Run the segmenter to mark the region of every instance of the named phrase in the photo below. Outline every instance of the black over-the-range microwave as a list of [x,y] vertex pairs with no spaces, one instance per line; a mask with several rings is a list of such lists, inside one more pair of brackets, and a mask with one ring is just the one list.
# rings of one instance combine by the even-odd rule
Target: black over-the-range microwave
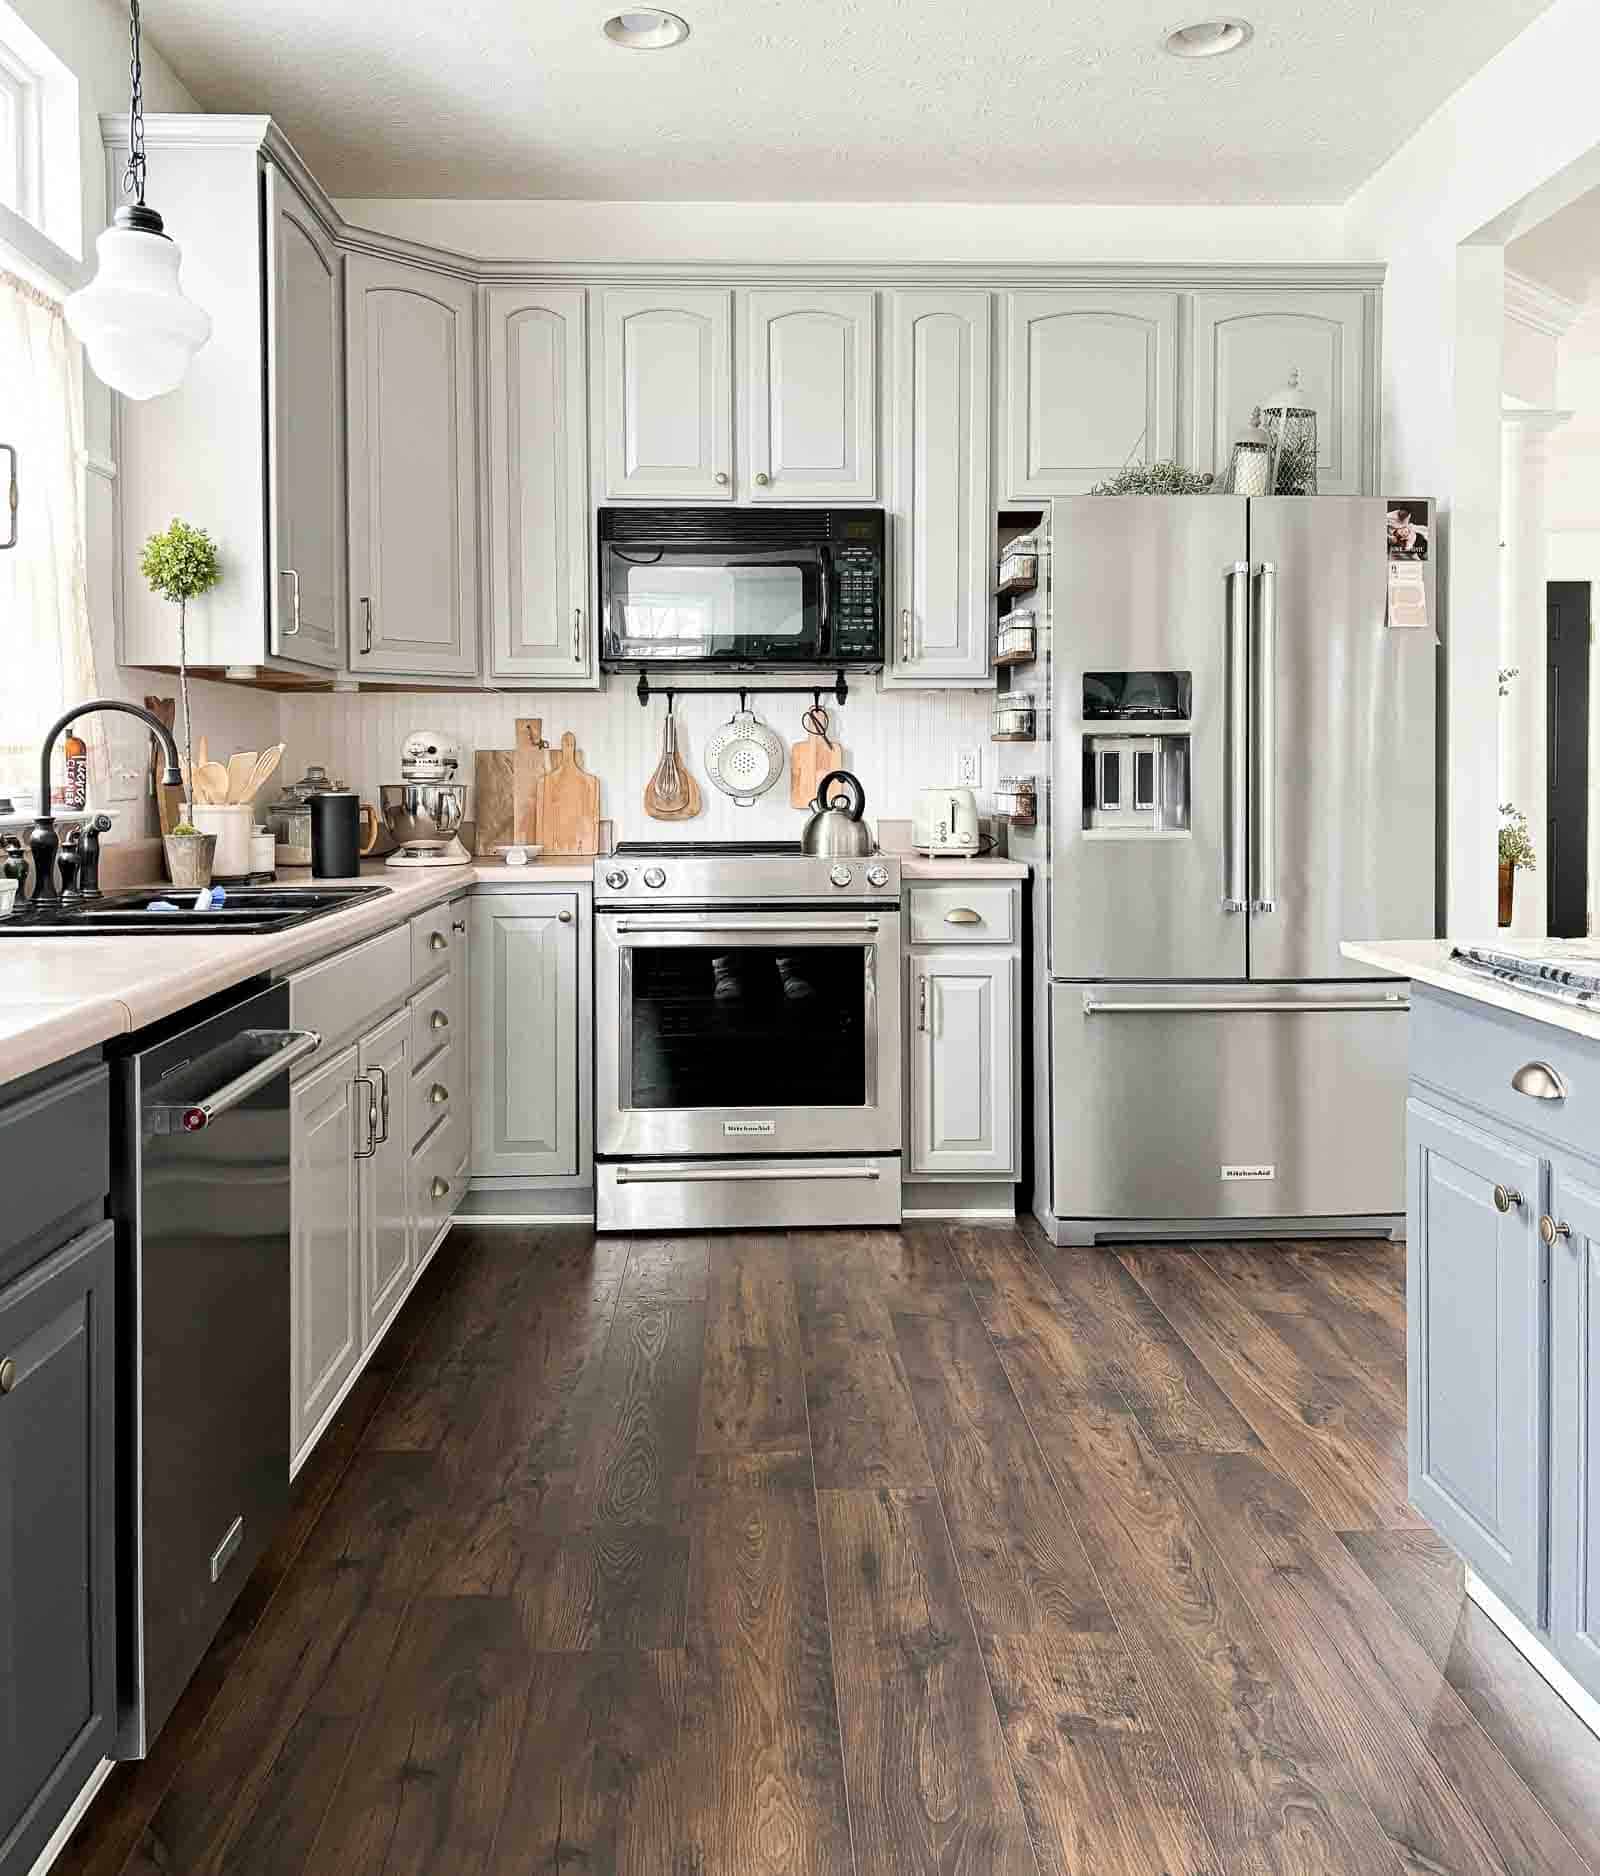
[[844,666],[870,671],[883,667],[887,529],[882,509],[635,507],[610,506],[598,510],[603,669],[632,670],[658,665],[679,669],[754,672]]

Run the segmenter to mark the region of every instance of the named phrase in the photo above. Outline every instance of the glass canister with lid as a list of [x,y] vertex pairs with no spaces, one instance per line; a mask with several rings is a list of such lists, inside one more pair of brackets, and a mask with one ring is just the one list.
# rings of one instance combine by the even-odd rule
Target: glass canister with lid
[[330,777],[322,764],[310,764],[302,779],[284,787],[278,800],[266,810],[266,820],[274,838],[274,857],[277,866],[310,866],[312,862],[310,801],[314,795],[343,788],[343,783]]

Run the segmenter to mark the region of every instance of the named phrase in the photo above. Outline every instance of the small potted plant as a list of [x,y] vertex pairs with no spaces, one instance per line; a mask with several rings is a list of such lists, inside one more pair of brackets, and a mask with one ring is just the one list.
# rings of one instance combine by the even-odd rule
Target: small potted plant
[[193,823],[195,789],[191,715],[187,665],[186,603],[212,589],[221,578],[217,548],[205,530],[175,518],[167,529],[149,537],[142,550],[140,568],[152,591],[179,608],[179,665],[185,773],[188,795],[184,818],[163,841],[169,875],[175,886],[209,885],[217,835],[203,832]]
[[1536,857],[1528,830],[1526,816],[1511,803],[1500,804],[1501,822],[1498,833],[1498,924],[1503,929],[1512,924],[1515,873],[1518,868],[1530,871],[1536,870]]

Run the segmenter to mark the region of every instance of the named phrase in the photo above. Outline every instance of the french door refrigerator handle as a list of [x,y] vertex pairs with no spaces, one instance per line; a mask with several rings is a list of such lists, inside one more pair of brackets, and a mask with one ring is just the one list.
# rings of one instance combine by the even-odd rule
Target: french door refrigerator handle
[[1251,659],[1253,688],[1250,747],[1253,757],[1250,852],[1252,873],[1251,912],[1273,912],[1276,898],[1276,734],[1275,713],[1277,614],[1277,566],[1272,561],[1260,561],[1255,573],[1254,640]]
[[1249,743],[1248,734],[1247,661],[1250,611],[1249,562],[1235,562],[1227,573],[1228,617],[1225,729],[1225,798],[1223,822],[1224,854],[1223,909],[1231,914],[1246,911],[1248,901],[1246,862],[1248,846],[1247,796]]

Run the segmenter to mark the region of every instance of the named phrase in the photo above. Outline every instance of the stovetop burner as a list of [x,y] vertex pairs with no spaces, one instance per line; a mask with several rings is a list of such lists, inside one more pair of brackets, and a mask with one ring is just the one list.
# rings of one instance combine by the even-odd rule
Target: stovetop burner
[[616,857],[652,858],[673,857],[726,858],[783,856],[802,857],[800,842],[712,841],[663,841],[623,841],[613,850]]

